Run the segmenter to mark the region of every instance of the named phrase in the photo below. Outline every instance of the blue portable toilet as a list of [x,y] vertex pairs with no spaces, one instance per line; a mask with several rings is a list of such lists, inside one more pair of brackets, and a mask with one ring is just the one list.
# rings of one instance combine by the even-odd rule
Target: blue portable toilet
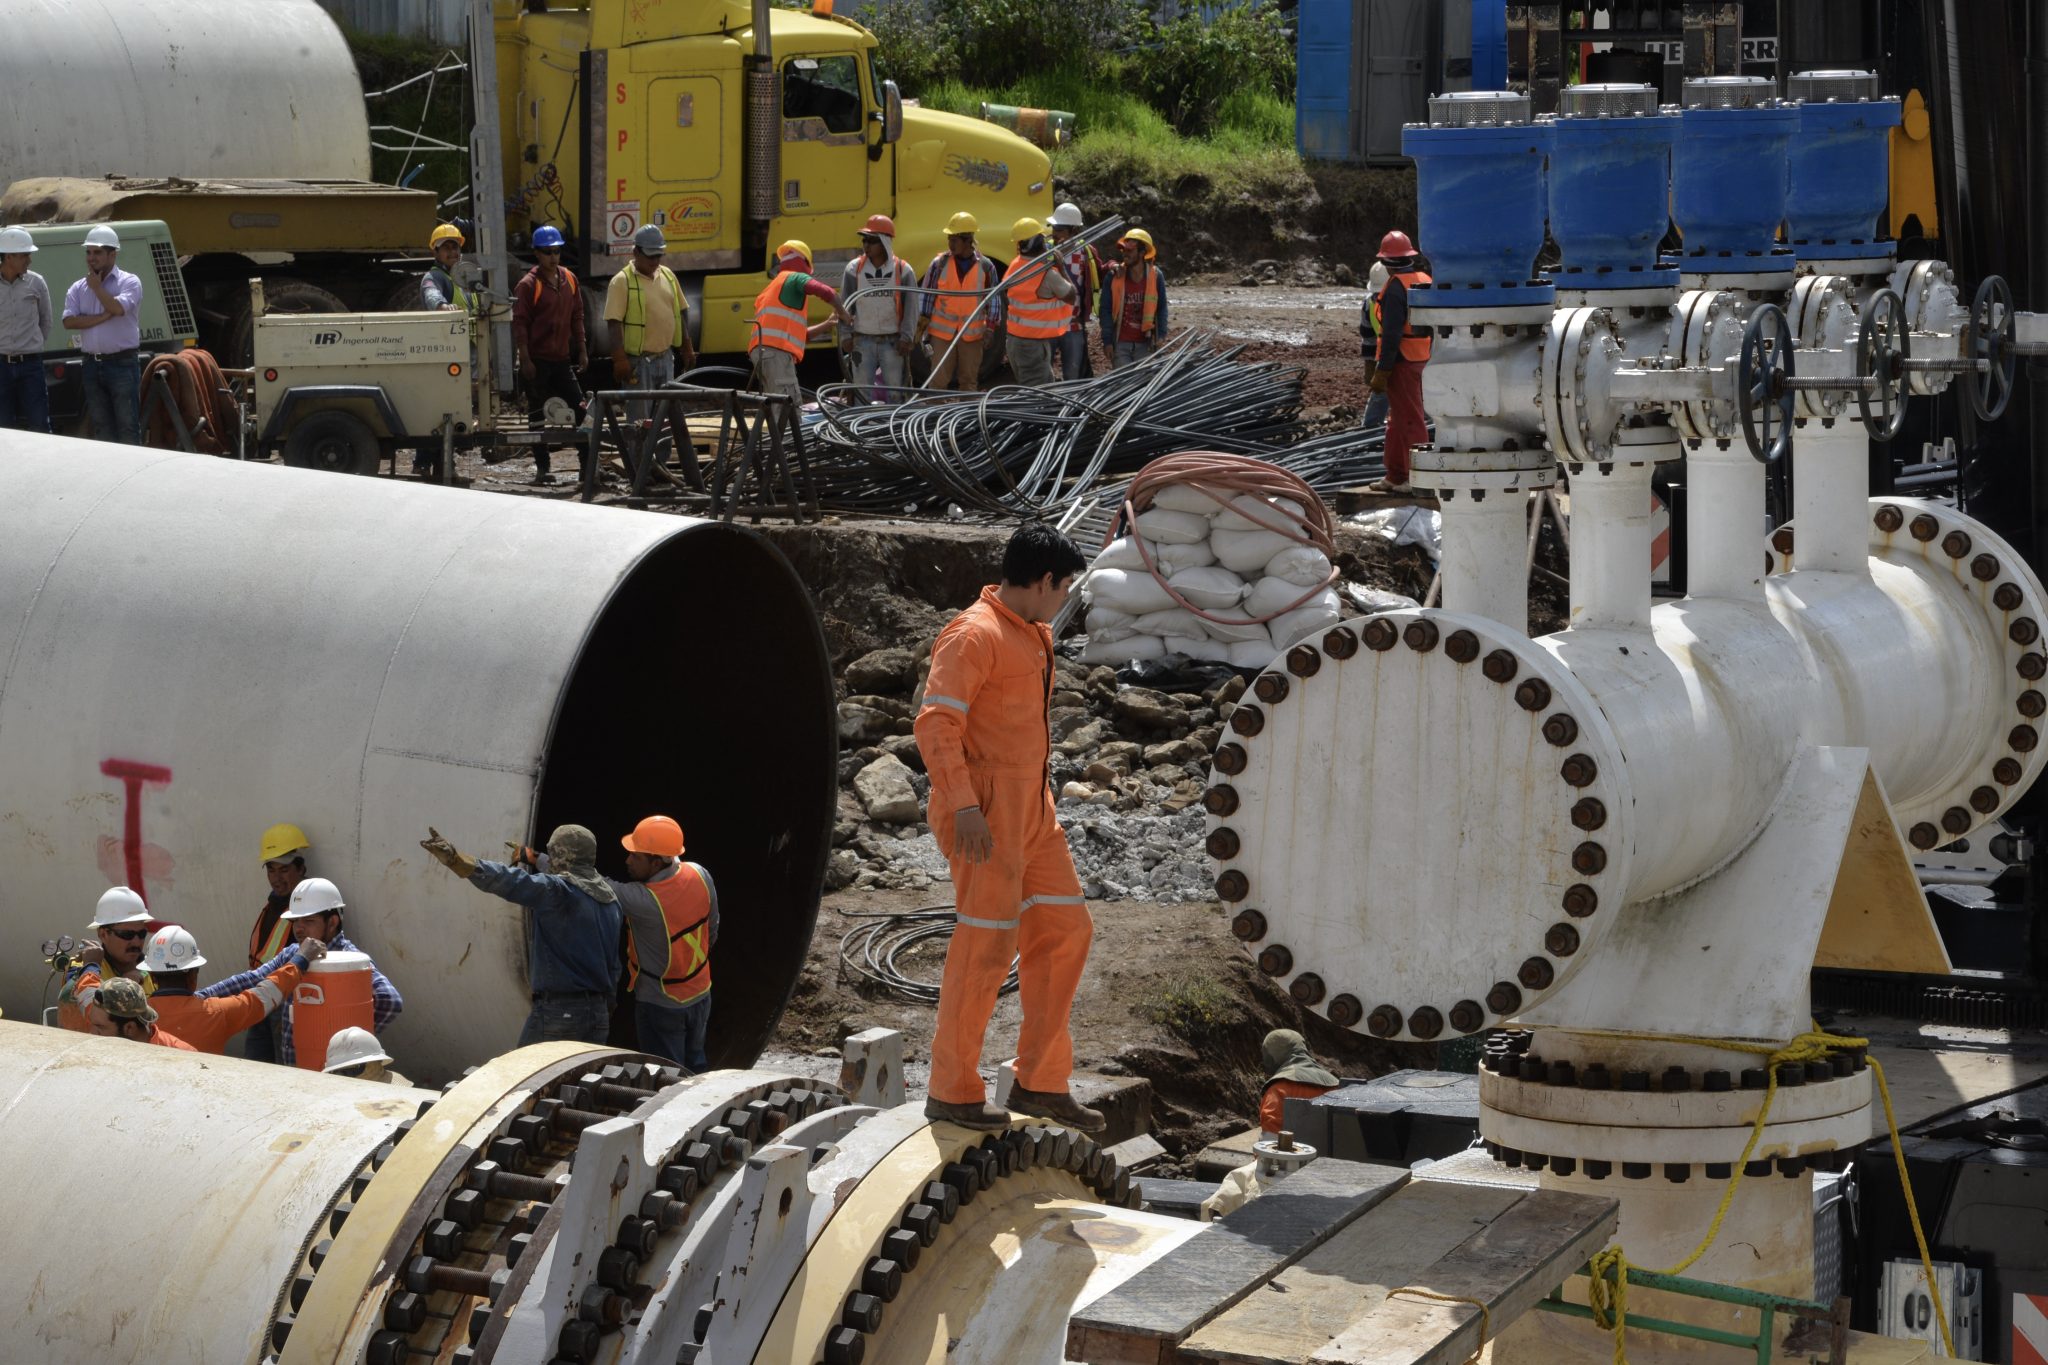
[[1297,149],[1304,159],[1392,165],[1406,164],[1401,144],[1403,126],[1427,121],[1427,101],[1432,94],[1506,86],[1506,0],[1299,0],[1297,11]]

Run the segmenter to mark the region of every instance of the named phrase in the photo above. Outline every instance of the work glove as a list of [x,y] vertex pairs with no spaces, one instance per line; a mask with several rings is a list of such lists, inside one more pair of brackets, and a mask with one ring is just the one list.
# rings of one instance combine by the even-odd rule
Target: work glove
[[428,839],[421,841],[421,847],[446,868],[466,880],[477,871],[478,863],[476,859],[464,855],[436,830],[430,826]]
[[298,965],[303,968],[323,960],[329,953],[330,949],[327,943],[319,939],[309,938],[297,944],[295,950]]
[[1374,365],[1369,376],[1369,385],[1372,392],[1377,393],[1387,393],[1390,373],[1388,369]]
[[1377,363],[1372,352],[1368,350],[1365,360],[1365,377],[1369,387],[1373,384],[1378,371]]
[[538,854],[532,847],[507,840],[506,845],[508,863],[531,870],[538,870]]

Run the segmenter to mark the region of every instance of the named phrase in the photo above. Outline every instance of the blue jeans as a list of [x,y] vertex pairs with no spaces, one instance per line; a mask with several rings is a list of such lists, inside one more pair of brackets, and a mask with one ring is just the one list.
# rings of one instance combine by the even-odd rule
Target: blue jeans
[[[243,1035],[243,1055],[253,1062],[277,1063],[275,1027],[275,1017],[267,1017],[245,1031]],[[289,1002],[283,1007],[289,1009]]]
[[[896,350],[899,338],[895,333],[876,335],[856,334],[850,352],[853,359],[853,382],[867,388],[877,402],[900,402],[905,396],[901,391],[905,385],[905,357]],[[878,371],[881,377],[877,388],[875,377]]]
[[1077,328],[1066,333],[1057,342],[1057,352],[1061,379],[1067,381],[1092,377],[1092,363],[1089,353],[1087,333]]
[[643,1000],[635,1000],[635,1015],[640,1050],[675,1062],[696,1074],[710,1069],[706,1048],[711,999],[708,993],[689,1004],[681,1007],[653,1005]]
[[1156,338],[1134,342],[1114,341],[1110,346],[1112,362],[1115,368],[1122,368],[1135,364],[1149,356],[1156,350],[1158,343]]
[[139,445],[139,394],[141,365],[138,352],[132,351],[106,356],[86,354],[82,369],[84,398],[94,440]]
[[1390,399],[1385,392],[1370,392],[1361,420],[1361,427],[1367,429],[1382,427],[1386,424]]
[[535,996],[516,1045],[522,1047],[535,1043],[553,1041],[578,1041],[601,1044],[607,1041],[610,1026],[611,1000],[609,994],[593,994]]
[[32,357],[14,361],[0,361],[0,427],[46,433],[50,431],[47,387],[41,359]]

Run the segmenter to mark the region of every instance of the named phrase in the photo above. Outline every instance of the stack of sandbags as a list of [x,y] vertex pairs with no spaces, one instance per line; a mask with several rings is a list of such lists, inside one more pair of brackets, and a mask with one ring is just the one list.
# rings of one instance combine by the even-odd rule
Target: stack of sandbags
[[1087,662],[1115,664],[1177,653],[1245,668],[1263,668],[1281,651],[1338,621],[1339,609],[1330,560],[1295,523],[1305,509],[1288,498],[1240,494],[1224,506],[1199,489],[1177,484],[1162,488],[1125,534],[1111,541],[1095,558],[1084,591]]

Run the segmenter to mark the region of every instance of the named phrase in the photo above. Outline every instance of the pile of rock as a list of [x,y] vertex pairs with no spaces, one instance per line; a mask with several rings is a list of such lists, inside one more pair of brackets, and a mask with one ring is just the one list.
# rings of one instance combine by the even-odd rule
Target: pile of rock
[[[1210,896],[1200,801],[1212,752],[1245,684],[1240,676],[1198,691],[1170,692],[1119,685],[1114,669],[1058,659],[1051,698],[1050,778],[1088,896],[1099,899],[1202,900]],[[930,660],[928,641],[919,650],[883,649],[857,659],[844,672],[847,694],[839,704],[841,794],[826,888],[923,889],[948,880],[946,866],[920,810],[930,786],[911,730]]]

